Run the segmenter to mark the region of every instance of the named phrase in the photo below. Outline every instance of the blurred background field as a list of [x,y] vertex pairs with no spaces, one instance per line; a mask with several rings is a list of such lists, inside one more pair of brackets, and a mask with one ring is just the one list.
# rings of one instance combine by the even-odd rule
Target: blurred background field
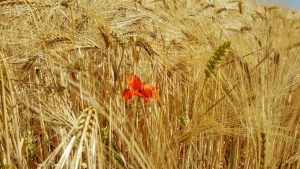
[[279,4],[277,3],[288,6],[292,8],[299,8],[300,6],[300,1],[296,0],[261,0],[261,2],[266,3],[275,3]]

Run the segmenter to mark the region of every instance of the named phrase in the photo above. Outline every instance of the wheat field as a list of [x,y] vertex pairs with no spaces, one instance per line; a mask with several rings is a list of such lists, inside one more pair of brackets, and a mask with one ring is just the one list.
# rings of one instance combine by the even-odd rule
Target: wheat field
[[[59,0],[0,0],[0,82],[1,87],[0,126],[0,168],[7,169],[55,168],[108,169],[115,168],[134,169],[300,169],[300,11],[279,5],[261,4],[252,1],[232,0]],[[135,75],[145,82],[156,86],[158,97],[149,99],[148,103],[144,104],[141,96],[126,100],[122,95],[123,90],[128,88],[127,79],[130,75]]]

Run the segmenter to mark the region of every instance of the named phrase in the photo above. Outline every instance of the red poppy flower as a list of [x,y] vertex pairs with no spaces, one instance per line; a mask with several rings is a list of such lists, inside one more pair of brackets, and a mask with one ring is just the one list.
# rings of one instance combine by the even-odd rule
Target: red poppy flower
[[123,97],[126,99],[131,99],[133,95],[134,96],[142,97],[144,99],[144,103],[146,104],[148,99],[151,98],[157,98],[158,96],[156,90],[157,89],[156,87],[152,85],[147,83],[148,84],[142,84],[141,80],[136,75],[132,75],[127,79],[127,83],[130,87],[130,89],[124,89],[123,92]]

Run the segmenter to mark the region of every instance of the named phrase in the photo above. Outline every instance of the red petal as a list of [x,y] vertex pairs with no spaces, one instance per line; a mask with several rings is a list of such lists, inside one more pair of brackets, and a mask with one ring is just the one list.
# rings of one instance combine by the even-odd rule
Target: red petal
[[143,95],[144,94],[139,91],[133,91],[133,95],[141,97],[146,97]]
[[132,91],[130,89],[127,89],[123,90],[123,97],[126,99],[131,99],[132,97]]
[[156,87],[150,84],[145,84],[142,86],[142,90],[141,93],[145,96],[143,97],[150,98],[157,98],[157,96]]
[[140,81],[140,77],[139,79],[136,75],[132,75],[128,77],[127,82],[130,87],[134,90],[137,91],[141,88],[142,84],[141,79]]

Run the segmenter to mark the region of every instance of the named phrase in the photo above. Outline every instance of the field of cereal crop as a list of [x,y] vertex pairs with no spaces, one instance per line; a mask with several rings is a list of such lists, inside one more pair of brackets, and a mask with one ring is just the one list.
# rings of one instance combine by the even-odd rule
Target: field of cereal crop
[[277,5],[259,4],[251,1],[235,0],[68,0],[0,0],[0,153],[0,169],[31,169],[35,168],[106,169],[116,168],[133,169],[267,169],[300,169],[300,11]]

